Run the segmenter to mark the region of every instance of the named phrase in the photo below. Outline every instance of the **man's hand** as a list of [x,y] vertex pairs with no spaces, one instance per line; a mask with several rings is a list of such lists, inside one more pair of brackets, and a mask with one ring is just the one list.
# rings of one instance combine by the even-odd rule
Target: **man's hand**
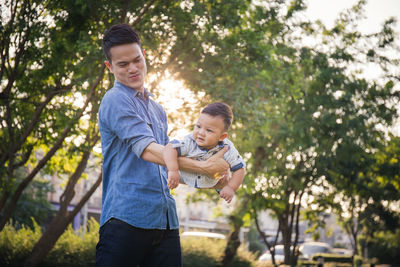
[[228,146],[226,146],[214,155],[204,162],[203,170],[206,174],[206,175],[210,177],[214,177],[215,179],[219,179],[224,177],[228,175],[229,168],[229,164],[223,159],[224,153],[228,151]]
[[226,203],[230,203],[235,193],[235,192],[230,186],[226,185],[225,188],[224,186],[220,193],[221,198],[222,198],[228,202]]
[[168,171],[168,187],[169,189],[173,189],[177,187],[179,185],[180,175],[179,171],[177,170],[175,171]]

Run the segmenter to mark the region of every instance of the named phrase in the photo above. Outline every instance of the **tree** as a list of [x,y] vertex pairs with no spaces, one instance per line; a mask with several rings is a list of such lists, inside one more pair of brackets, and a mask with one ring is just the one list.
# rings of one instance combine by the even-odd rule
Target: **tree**
[[[398,74],[392,71],[390,66],[398,63],[398,58],[389,56],[392,49],[396,50],[395,43],[398,38],[393,28],[394,19],[389,18],[384,24],[381,32],[367,36],[347,30],[356,24],[353,12],[342,13],[341,18],[325,38],[325,43],[332,43],[339,32],[343,43],[338,45],[332,54],[337,66],[345,66],[344,61],[349,66],[368,64],[378,64],[382,70],[381,80],[372,80],[361,77],[354,72],[350,72],[350,82],[345,84],[342,90],[338,90],[340,105],[334,109],[339,118],[332,117],[340,127],[332,127],[326,134],[337,134],[333,147],[334,156],[330,160],[325,159],[325,176],[330,185],[326,194],[316,197],[313,203],[335,211],[344,228],[351,238],[354,251],[358,254],[357,236],[366,230],[365,226],[379,218],[390,220],[396,212],[388,212],[386,201],[392,203],[397,196],[386,192],[390,187],[379,185],[381,173],[388,168],[378,163],[377,157],[383,153],[388,145],[394,137],[386,134],[385,128],[390,128],[396,115],[396,106],[392,104],[399,100],[399,92],[394,89]],[[352,9],[356,14],[360,14],[364,0]],[[376,222],[367,228],[377,230]],[[383,223],[385,229],[390,226]],[[396,180],[394,176],[387,178]]]
[[[32,182],[35,176],[40,172],[44,173],[73,174],[69,180],[56,219],[51,223],[40,241],[45,240],[44,250],[51,245],[51,239],[58,238],[57,231],[62,233],[73,218],[101,182],[101,175],[71,213],[66,210],[74,194],[74,187],[85,169],[92,148],[97,144],[99,137],[95,122],[100,93],[104,91],[101,86],[104,75],[104,67],[102,63],[102,54],[98,48],[98,38],[85,34],[91,30],[97,33],[96,23],[92,24],[89,9],[102,7],[94,3],[89,5],[44,1],[10,1],[4,5],[9,11],[2,21],[1,54],[1,75],[3,82],[1,88],[2,111],[0,136],[2,142],[0,151],[1,169],[1,198],[0,209],[2,213],[0,228],[2,228],[12,215],[23,192]],[[15,172],[19,167],[26,165],[28,172],[22,180],[15,180]],[[86,135],[87,139],[80,143],[80,138]],[[63,11],[59,5],[63,4],[67,6]],[[49,233],[54,234],[49,240]],[[79,106],[78,100],[83,102]],[[40,248],[43,243],[38,243]]]
[[[66,214],[65,208],[73,196],[74,186],[81,176],[87,164],[90,149],[97,144],[98,136],[94,115],[104,90],[112,81],[110,77],[104,74],[99,36],[107,27],[116,22],[127,22],[133,24],[143,37],[144,48],[153,48],[148,54],[150,74],[155,73],[160,77],[169,66],[183,64],[179,59],[183,56],[187,58],[185,64],[193,66],[197,64],[197,57],[192,57],[194,48],[203,51],[204,43],[212,38],[201,39],[207,35],[206,28],[215,26],[222,30],[237,24],[240,19],[239,14],[244,13],[249,2],[239,1],[229,1],[230,7],[209,1],[191,4],[175,2],[154,1],[138,1],[132,6],[129,1],[120,2],[114,1],[92,1],[88,2],[54,1],[37,2],[27,1],[11,1],[4,6],[10,11],[1,26],[6,30],[2,36],[2,71],[2,80],[7,81],[2,88],[3,111],[1,135],[3,139],[1,152],[2,166],[2,206],[3,215],[0,222],[0,226],[4,225],[10,217],[23,191],[39,172],[57,174],[61,177],[69,177],[66,181],[67,186],[61,200],[61,208],[55,218],[65,216],[61,222],[55,219],[36,246],[27,264],[37,265],[75,211]],[[26,165],[30,167],[29,173],[20,184],[14,180],[15,166]],[[233,10],[238,10],[238,17],[230,15]],[[76,103],[79,98],[83,98],[83,106]],[[211,22],[205,26],[198,21]],[[156,87],[158,78],[150,87]]]
[[[22,193],[39,172],[56,174],[67,178],[58,219],[64,216],[60,227],[53,228],[49,233],[59,233],[71,217],[65,210],[73,196],[75,184],[84,174],[92,148],[99,142],[95,116],[101,97],[112,82],[111,75],[104,70],[100,38],[105,29],[117,22],[126,22],[134,25],[141,35],[149,64],[149,89],[157,94],[158,82],[169,72],[195,92],[204,91],[207,95],[204,102],[214,99],[223,100],[233,106],[235,117],[232,134],[240,151],[250,153],[249,176],[241,193],[252,205],[239,207],[239,215],[231,217],[234,234],[241,226],[240,218],[250,206],[258,210],[272,209],[280,223],[280,230],[285,241],[286,263],[295,261],[295,255],[289,255],[291,242],[297,242],[300,208],[307,208],[303,201],[317,199],[313,189],[317,187],[341,189],[359,178],[352,169],[367,164],[357,164],[359,158],[369,159],[368,152],[382,149],[384,133],[376,125],[390,125],[396,109],[390,104],[398,99],[398,93],[394,92],[394,80],[398,76],[390,70],[398,61],[384,56],[397,37],[393,30],[393,20],[388,20],[381,32],[367,37],[350,29],[364,2],[357,5],[353,11],[344,15],[332,29],[299,20],[295,15],[305,7],[303,1],[284,2],[279,0],[266,3],[247,1],[135,1],[134,5],[129,1],[10,1],[5,4],[7,15],[2,15],[1,56],[1,120],[0,137],[1,229],[11,216]],[[347,66],[362,62],[378,63],[385,71],[384,84],[374,83],[359,77]],[[32,261],[38,263],[53,240],[37,245]],[[302,44],[298,33],[320,37],[313,48]],[[223,263],[228,264],[237,244],[233,233]],[[28,166],[29,172],[21,182],[15,180],[15,172],[19,166]],[[321,193],[319,204],[329,202]],[[358,156],[351,159],[349,152]]]
[[44,225],[47,223],[53,212],[53,208],[52,204],[48,200],[48,193],[55,191],[50,183],[50,182],[44,179],[35,179],[27,188],[22,195],[19,202],[17,207],[11,219],[13,224],[17,228],[23,225],[31,227],[33,229],[34,226],[33,217],[35,222],[39,225]]
[[[392,71],[399,60],[385,56],[385,52],[396,49],[394,41],[397,37],[393,29],[393,18],[384,24],[381,32],[371,35],[364,35],[356,31],[354,27],[365,3],[361,1],[350,10],[343,12],[331,30],[322,25],[300,22],[285,23],[281,18],[289,19],[295,16],[295,11],[303,8],[302,1],[294,1],[285,14],[285,4],[273,3],[266,9],[260,5],[241,22],[247,27],[239,27],[225,38],[228,49],[223,61],[218,57],[209,57],[208,71],[200,82],[212,98],[225,100],[233,106],[238,123],[234,132],[242,151],[252,153],[248,163],[250,169],[259,169],[253,180],[249,179],[247,189],[258,209],[272,209],[278,219],[285,246],[285,264],[294,264],[297,255],[290,255],[290,247],[298,242],[299,220],[302,209],[331,208],[330,196],[320,192],[338,192],[345,188],[356,188],[368,181],[357,170],[365,170],[370,163],[371,151],[381,150],[385,143],[385,131],[376,125],[390,126],[396,114],[396,107],[392,104],[398,101],[399,93],[393,89],[398,76]],[[357,74],[359,64],[377,64],[385,71],[380,82],[368,80]],[[301,36],[316,36],[313,46],[301,44]],[[194,69],[191,75],[197,75]],[[217,51],[221,56],[224,51]]]
[[384,148],[372,154],[372,158],[368,166],[358,173],[358,176],[364,178],[357,182],[355,186],[349,187],[342,192],[343,199],[337,202],[337,214],[341,215],[339,218],[345,229],[351,238],[354,251],[358,254],[358,240],[362,235],[364,243],[372,242],[376,237],[385,232],[394,234],[400,223],[400,214],[397,208],[400,198],[398,189],[399,183],[398,169],[399,145],[399,138],[389,134],[389,139]]
[[[58,12],[56,4],[50,1],[11,1],[4,4],[8,15],[2,22],[1,51],[1,77],[3,82],[1,86],[1,129],[0,170],[1,194],[0,209],[1,213],[0,228],[1,230],[12,214],[22,193],[34,178],[65,143],[68,137],[79,136],[82,130],[81,119],[85,114],[90,102],[91,93],[96,87],[96,75],[93,68],[86,68],[88,63],[99,66],[98,76],[102,78],[102,68],[98,49],[87,51],[87,44],[93,42],[90,38],[83,34],[87,30],[88,24],[84,22],[86,17],[71,9],[71,20],[64,20],[66,13]],[[24,165],[29,167],[29,171],[22,181],[15,181],[15,172],[17,168]],[[80,96],[87,97],[83,106],[78,108],[74,101]],[[86,39],[81,42],[75,42],[81,34]]]

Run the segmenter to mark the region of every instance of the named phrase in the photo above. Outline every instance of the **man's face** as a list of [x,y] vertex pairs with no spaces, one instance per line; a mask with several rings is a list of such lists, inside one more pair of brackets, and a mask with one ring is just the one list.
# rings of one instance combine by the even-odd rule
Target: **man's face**
[[105,63],[108,68],[114,75],[116,80],[122,84],[133,89],[143,92],[144,88],[144,81],[147,71],[144,55],[140,47],[137,43],[129,43],[131,44],[126,44],[115,46],[110,49],[111,59],[111,65],[109,61],[105,61]]

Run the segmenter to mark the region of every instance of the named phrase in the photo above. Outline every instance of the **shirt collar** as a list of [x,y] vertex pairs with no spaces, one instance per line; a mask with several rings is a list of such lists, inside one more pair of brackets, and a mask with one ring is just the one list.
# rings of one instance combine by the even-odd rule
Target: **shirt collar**
[[[210,149],[208,149],[198,146],[200,150],[201,149],[203,151],[212,151],[218,149],[218,150],[222,148],[226,145],[225,139],[223,140],[218,142],[218,144],[214,147]],[[191,132],[190,137],[195,143],[194,137],[193,139],[193,135]]]
[[[117,86],[123,88],[123,89],[128,91],[131,95],[133,91],[133,96],[136,97],[140,97],[141,95],[141,93],[139,91],[126,86],[121,83],[117,81],[115,81],[114,86]],[[154,95],[145,88],[144,89],[144,98],[147,99],[150,97],[154,97]]]

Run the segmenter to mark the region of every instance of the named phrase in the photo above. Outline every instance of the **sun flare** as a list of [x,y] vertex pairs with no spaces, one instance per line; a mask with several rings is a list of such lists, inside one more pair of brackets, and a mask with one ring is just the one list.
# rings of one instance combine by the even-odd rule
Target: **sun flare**
[[171,78],[167,78],[162,80],[159,85],[156,99],[155,100],[162,105],[166,112],[168,117],[169,131],[170,138],[182,138],[192,130],[192,126],[201,108],[199,99],[203,98],[205,94],[204,92],[195,93],[189,89],[185,87],[183,81],[175,80]]

